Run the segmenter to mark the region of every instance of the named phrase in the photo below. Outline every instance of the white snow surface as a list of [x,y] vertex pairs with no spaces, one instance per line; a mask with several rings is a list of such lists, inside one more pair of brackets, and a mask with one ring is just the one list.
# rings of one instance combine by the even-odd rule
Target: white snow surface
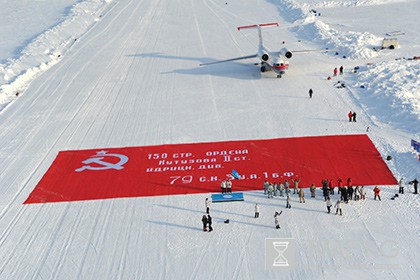
[[[406,182],[420,176],[419,156],[410,146],[410,139],[420,140],[420,118],[419,61],[411,58],[420,55],[420,0],[315,1],[293,0],[78,0],[1,1],[0,89],[0,279],[420,279],[420,254],[419,197],[408,184],[405,193],[395,200],[389,200],[397,190],[396,186],[382,186],[382,202],[375,201],[370,187],[367,200],[343,205],[343,216],[327,215],[320,194],[301,205],[293,194],[291,209],[284,209],[284,198],[267,199],[261,192],[245,192],[245,202],[211,205],[214,232],[206,233],[201,231],[201,217],[204,213],[204,200],[209,194],[150,197],[29,205],[22,204],[50,166],[59,151],[98,148],[344,134],[367,133],[383,157],[390,155],[394,158],[386,162],[396,178]],[[289,50],[333,48],[337,53],[294,54],[289,71],[279,80],[271,73],[260,74],[251,61],[242,61],[199,68],[199,63],[251,54],[256,51],[257,35],[253,30],[236,31],[236,26],[277,21],[281,27],[263,29],[266,46],[276,51],[284,40]],[[295,269],[270,269],[265,267],[264,238],[296,238]],[[375,51],[387,33],[396,31],[405,34],[397,36],[400,48]],[[344,65],[345,75],[328,80],[333,68]],[[274,228],[273,212],[282,210],[280,231]],[[348,123],[346,115],[350,109],[358,113],[358,123]],[[260,219],[252,218],[255,202],[261,205]],[[338,80],[345,83],[345,89],[334,87]],[[308,99],[308,88],[314,88],[314,98]]]

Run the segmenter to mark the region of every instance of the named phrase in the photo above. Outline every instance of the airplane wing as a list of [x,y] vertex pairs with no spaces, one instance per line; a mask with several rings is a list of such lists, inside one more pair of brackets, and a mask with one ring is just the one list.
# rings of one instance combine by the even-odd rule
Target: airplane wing
[[227,62],[239,60],[248,59],[257,57],[257,54],[253,54],[255,55],[252,55],[240,57],[224,60],[217,61],[213,62],[205,63],[201,63],[200,66],[203,66],[215,64]]
[[[293,54],[311,53],[322,53],[335,52],[338,50],[328,50],[330,49],[318,50],[313,49],[311,50],[294,50],[289,52]],[[284,56],[284,53],[281,51],[278,51],[274,52],[270,52],[271,57]]]
[[325,49],[323,50],[302,50],[290,51],[293,53],[306,53],[319,52],[323,53],[322,52],[328,53],[326,52],[335,52],[338,50],[331,50]]

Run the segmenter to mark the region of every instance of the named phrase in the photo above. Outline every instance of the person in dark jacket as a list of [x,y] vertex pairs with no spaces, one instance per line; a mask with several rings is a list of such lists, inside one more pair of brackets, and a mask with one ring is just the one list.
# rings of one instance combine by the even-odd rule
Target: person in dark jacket
[[322,187],[324,199],[324,201],[327,201],[327,199],[329,196],[328,184],[328,180],[326,179],[325,178],[322,182]]
[[342,199],[345,203],[348,203],[348,192],[346,187],[343,187],[341,191]]
[[353,112],[352,115],[352,121],[355,122],[356,122],[356,114],[357,116],[356,112]]
[[312,98],[313,92],[312,88],[310,88],[309,93],[309,97]]
[[409,183],[413,185],[414,189],[414,194],[418,194],[418,183],[419,183],[416,177],[413,181],[409,182]]
[[348,191],[347,189],[349,199],[352,200],[353,196],[354,190],[352,186],[348,187]]
[[206,231],[207,231],[207,224],[208,222],[206,214],[205,216],[204,214],[202,218],[203,226],[203,230]]
[[213,231],[212,224],[212,219],[210,215],[207,215],[207,223],[209,228],[209,232]]

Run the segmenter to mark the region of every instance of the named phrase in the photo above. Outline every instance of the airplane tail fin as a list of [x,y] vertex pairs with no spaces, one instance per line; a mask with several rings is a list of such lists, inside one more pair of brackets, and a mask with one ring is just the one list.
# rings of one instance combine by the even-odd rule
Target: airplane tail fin
[[274,23],[255,24],[254,25],[242,26],[237,27],[237,28],[240,32],[241,29],[256,29],[258,30],[259,42],[260,49],[263,45],[263,41],[261,29],[263,27],[278,26],[280,25],[276,22],[272,22]]

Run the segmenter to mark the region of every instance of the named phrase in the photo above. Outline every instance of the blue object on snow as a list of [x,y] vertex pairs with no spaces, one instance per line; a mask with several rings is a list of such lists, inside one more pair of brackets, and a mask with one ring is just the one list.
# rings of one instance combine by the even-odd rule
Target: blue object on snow
[[420,142],[416,141],[412,139],[411,140],[411,145],[416,151],[420,153]]
[[237,171],[233,169],[232,171],[232,175],[235,179],[240,180],[240,176],[238,172]]
[[235,193],[213,194],[211,195],[213,204],[214,203],[217,202],[223,202],[240,201],[244,201],[243,193],[241,192],[233,192]]

